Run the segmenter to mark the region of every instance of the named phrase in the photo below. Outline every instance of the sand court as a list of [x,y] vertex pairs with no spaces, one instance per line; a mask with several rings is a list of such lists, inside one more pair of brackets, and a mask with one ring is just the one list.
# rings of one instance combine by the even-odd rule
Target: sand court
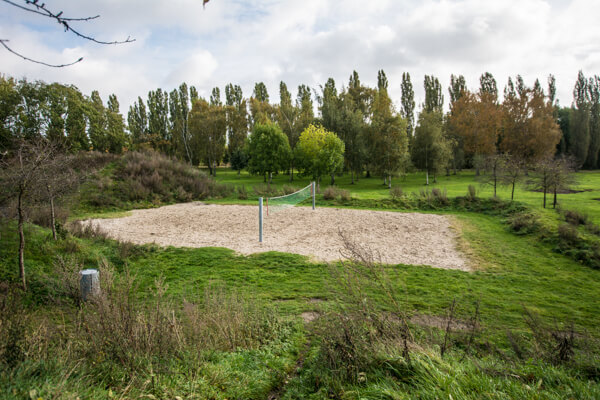
[[341,258],[340,251],[344,246],[338,233],[340,229],[353,240],[381,253],[383,263],[396,264],[428,265],[441,268],[469,270],[466,258],[457,248],[459,234],[452,224],[452,218],[447,216],[427,214],[328,208],[294,207],[264,217],[264,230],[263,243],[258,242],[258,206],[204,204],[199,202],[192,202],[142,210],[134,210],[131,215],[122,218],[89,220],[84,222],[97,225],[112,238],[138,244],[153,243],[163,246],[190,247],[226,247],[243,254],[276,251],[305,255],[319,261],[333,261]]

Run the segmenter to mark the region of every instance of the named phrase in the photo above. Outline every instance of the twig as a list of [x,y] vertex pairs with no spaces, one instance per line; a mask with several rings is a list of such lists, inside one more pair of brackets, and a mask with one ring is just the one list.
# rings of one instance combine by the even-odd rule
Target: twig
[[81,57],[77,60],[71,63],[63,64],[51,64],[36,60],[30,58],[18,53],[12,49],[5,43],[10,40],[4,39],[0,39],[0,44],[7,50],[11,53],[27,61],[28,61],[46,66],[56,68],[60,68],[70,66],[80,62],[84,59]]

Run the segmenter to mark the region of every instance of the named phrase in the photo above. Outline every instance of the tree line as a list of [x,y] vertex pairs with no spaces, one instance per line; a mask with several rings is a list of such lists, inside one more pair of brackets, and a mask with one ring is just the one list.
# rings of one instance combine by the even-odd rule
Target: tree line
[[[331,77],[316,90],[300,84],[294,97],[285,83],[280,83],[278,101],[272,101],[263,82],[256,83],[252,95],[246,99],[239,85],[229,84],[224,88],[224,102],[219,88],[214,88],[207,99],[200,97],[196,88],[185,83],[169,92],[160,88],[150,91],[144,100],[141,96],[129,108],[126,120],[120,112],[118,99],[113,93],[105,104],[96,90],[86,96],[73,86],[0,77],[0,152],[7,152],[20,139],[30,140],[39,137],[62,141],[71,151],[88,150],[116,153],[132,149],[151,148],[195,165],[205,164],[213,175],[218,165],[225,161],[238,171],[248,167],[252,172],[265,173],[256,167],[257,150],[251,151],[251,133],[256,126],[272,124],[285,135],[289,149],[275,172],[287,171],[293,181],[295,171],[305,167],[297,149],[302,133],[313,124],[335,134],[344,144],[342,170],[350,174],[353,181],[363,176],[379,175],[390,187],[392,178],[413,166],[426,172],[427,182],[442,173],[456,173],[462,168],[488,169],[499,158],[527,166],[551,157],[568,155],[574,159],[577,168],[600,169],[600,77],[587,78],[580,72],[574,88],[573,106],[561,108],[556,99],[556,83],[553,76],[549,76],[546,90],[537,79],[532,86],[526,85],[521,76],[509,78],[500,100],[498,84],[490,73],[482,73],[477,90],[470,90],[464,77],[452,75],[448,89],[448,112],[444,112],[444,90],[437,77],[427,75],[424,79],[425,99],[417,111],[411,74],[403,73],[401,85],[402,96],[399,106],[395,107],[388,93],[389,82],[382,69],[377,75],[377,87],[372,88],[362,83],[356,70],[351,74],[347,84],[338,87]],[[333,180],[337,171],[328,171]]]

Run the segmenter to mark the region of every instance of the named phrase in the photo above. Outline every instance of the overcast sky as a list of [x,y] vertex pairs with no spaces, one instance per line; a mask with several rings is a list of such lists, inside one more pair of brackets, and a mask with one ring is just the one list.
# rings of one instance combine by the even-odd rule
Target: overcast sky
[[100,0],[90,1],[44,0],[49,9],[63,12],[67,17],[102,16],[98,20],[74,25],[78,30],[102,40],[122,40],[130,36],[137,41],[130,44],[103,46],[86,41],[64,32],[57,23],[0,2],[0,39],[9,39],[11,48],[30,57],[53,63],[67,63],[84,56],[83,62],[67,68],[54,69],[23,61],[0,48],[0,73],[18,78],[75,84],[85,95],[97,88],[104,101],[114,92],[121,103],[121,112],[126,115],[130,104],[140,95],[145,100],[148,92],[159,87],[169,91],[184,81],[197,87],[201,95],[208,96],[214,86],[222,88],[229,82],[241,85],[246,97],[250,97],[255,82],[266,82],[272,102],[279,102],[279,81],[285,81],[295,97],[298,84],[306,84],[316,89],[332,76],[339,87],[346,85],[353,70],[357,70],[363,83],[375,87],[377,71],[382,68],[388,76],[390,95],[398,108],[402,72],[410,72],[419,105],[423,100],[423,79],[425,74],[437,76],[442,82],[446,104],[448,100],[447,89],[451,74],[464,74],[470,89],[478,89],[480,75],[487,71],[495,75],[501,93],[509,77],[520,73],[530,86],[538,77],[545,88],[548,74],[555,74],[561,106],[571,105],[573,84],[580,69],[588,76],[600,74],[600,0],[357,0],[210,0],[203,11],[202,0]]

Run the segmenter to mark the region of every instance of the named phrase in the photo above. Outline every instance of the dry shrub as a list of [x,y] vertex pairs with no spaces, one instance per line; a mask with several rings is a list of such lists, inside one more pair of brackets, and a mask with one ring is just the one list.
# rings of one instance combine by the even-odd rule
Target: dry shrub
[[277,190],[275,186],[269,185],[263,183],[258,185],[253,186],[253,190],[255,194],[259,197],[272,197],[279,196],[280,194],[278,190]]
[[466,197],[468,200],[473,201],[477,199],[477,193],[476,189],[474,185],[469,185]]
[[433,188],[432,191],[432,195],[435,201],[440,204],[443,205],[448,205],[449,201],[447,195],[447,190],[445,189],[441,190],[438,188]]
[[154,290],[146,302],[142,302],[136,299],[136,288],[135,279],[126,272],[118,277],[114,274],[112,268],[103,260],[100,267],[101,293],[84,304],[80,317],[78,334],[85,344],[80,350],[87,359],[97,363],[108,361],[116,362],[134,369],[140,361],[152,357],[164,358],[175,356],[185,343],[181,327],[171,304],[165,296],[167,287],[162,279],[156,279]]
[[[28,214],[30,221],[37,225],[39,225],[47,228],[51,228],[52,221],[51,216],[51,210],[49,206],[39,206],[37,207],[33,207],[29,210]],[[55,224],[63,226],[66,222],[69,215],[69,210],[63,207],[55,206]]]
[[326,200],[333,200],[336,198],[337,194],[337,188],[336,188],[332,186],[328,186],[323,192],[323,198]]
[[399,186],[395,186],[390,189],[390,197],[391,195],[392,199],[397,200],[403,197],[404,195],[403,189]]
[[340,201],[350,201],[351,199],[351,195],[349,191],[345,189],[340,189],[339,192],[338,191]]
[[224,287],[210,286],[204,290],[203,302],[199,304],[184,302],[184,308],[186,335],[191,343],[195,343],[200,349],[206,349],[228,351],[234,351],[240,348],[255,348],[275,338],[280,324],[276,315],[234,292],[227,291]]
[[238,199],[243,200],[249,199],[248,198],[248,194],[245,186],[243,184],[242,186],[238,186],[236,190]]
[[335,200],[336,198],[343,202],[343,201],[347,201],[351,200],[351,195],[349,191],[347,190],[338,188],[334,186],[328,186],[323,192],[323,198],[326,200]]
[[90,221],[73,221],[67,225],[68,232],[77,237],[90,239],[95,238],[99,239],[104,240],[108,239],[108,233],[101,228],[99,224],[94,224]]
[[[409,343],[413,342],[412,334],[407,322],[407,313],[400,296],[397,284],[390,279],[381,261],[381,256],[366,245],[356,242],[340,230],[339,234],[343,244],[342,256],[347,260],[330,267],[337,307],[320,318],[314,325],[315,332],[321,339],[321,361],[330,369],[345,379],[356,381],[362,372],[372,364],[381,351],[396,353],[400,352],[405,359],[410,362]],[[376,296],[385,299],[388,309],[383,310],[371,296]]]
[[586,214],[580,212],[575,210],[564,210],[564,217],[567,223],[568,223],[575,226],[584,225],[588,222],[589,218]]
[[286,195],[294,193],[300,189],[296,187],[291,185],[284,184],[282,187],[282,191],[281,189],[283,195]]
[[531,212],[519,212],[521,213],[516,213],[509,217],[507,220],[512,231],[521,234],[527,234],[539,231],[541,227],[540,221],[538,216]]
[[563,224],[558,227],[558,236],[560,241],[571,245],[576,244],[579,240],[579,234],[576,227],[570,224]]
[[12,287],[3,285],[0,291],[0,362],[12,368],[26,357],[26,344],[24,338],[24,333],[26,329],[28,321],[28,314],[25,313],[20,291]]

